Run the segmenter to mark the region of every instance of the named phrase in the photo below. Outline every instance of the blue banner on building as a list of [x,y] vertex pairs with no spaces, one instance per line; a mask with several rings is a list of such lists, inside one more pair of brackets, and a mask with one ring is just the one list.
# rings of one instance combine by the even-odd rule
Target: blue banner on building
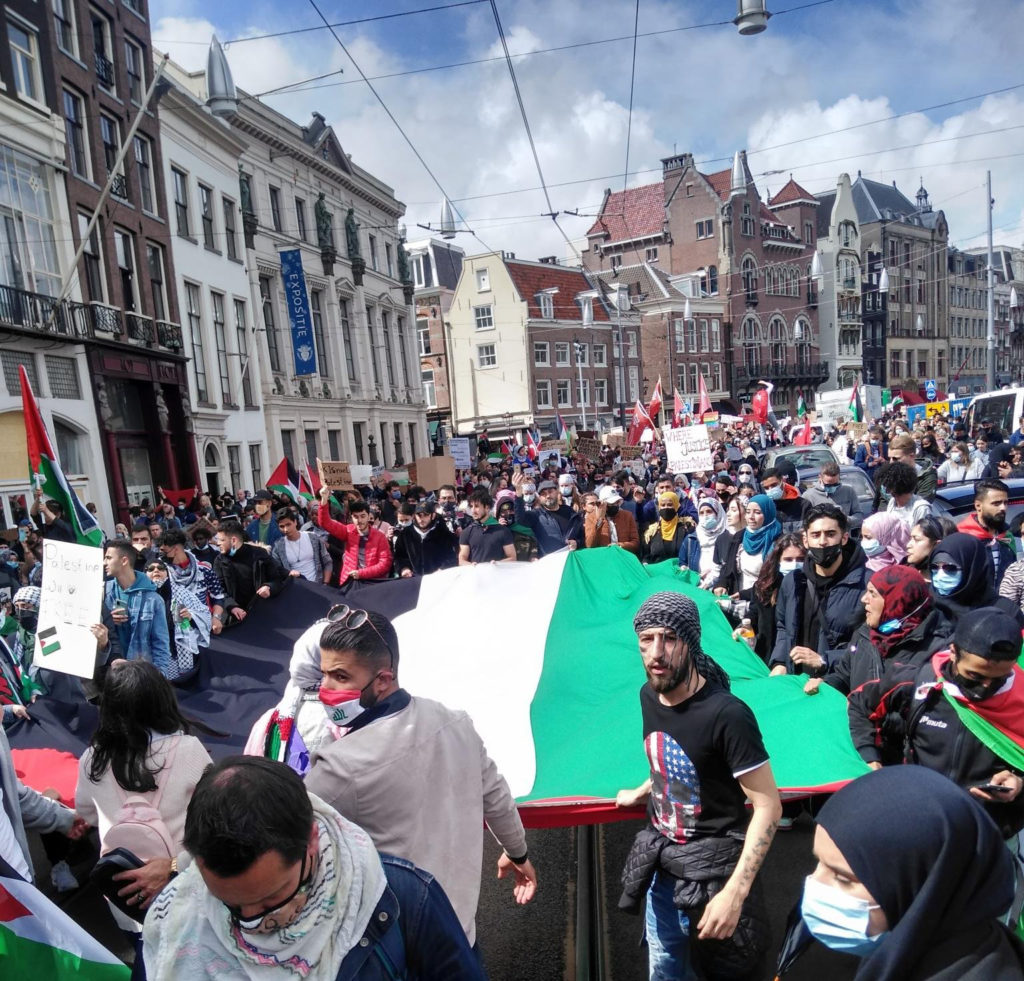
[[280,251],[282,277],[291,329],[295,371],[296,376],[316,374],[316,356],[312,321],[300,249]]

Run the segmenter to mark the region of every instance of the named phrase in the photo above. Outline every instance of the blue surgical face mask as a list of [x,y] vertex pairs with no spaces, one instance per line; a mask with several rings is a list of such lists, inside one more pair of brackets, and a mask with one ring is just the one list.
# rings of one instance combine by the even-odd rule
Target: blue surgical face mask
[[961,585],[962,579],[962,572],[950,573],[940,570],[932,573],[932,585],[935,592],[942,596],[949,596]]
[[774,500],[778,500],[782,498],[783,494],[783,488],[781,484],[766,490],[765,492],[769,499]]
[[701,526],[707,530],[713,530],[717,523],[717,519],[715,515],[705,515],[700,518]]
[[229,550],[229,555],[232,556],[236,554],[238,550],[239,546],[232,546]]
[[819,483],[820,488],[825,494],[829,496],[833,496],[837,492],[839,485],[828,485],[823,483]]
[[881,907],[865,900],[848,896],[838,889],[824,884],[809,875],[806,880],[801,906],[801,912],[804,922],[813,936],[830,949],[861,956],[870,954],[885,933],[867,936],[870,911]]
[[885,545],[876,539],[866,540],[862,540],[861,545],[865,554],[871,557],[881,554],[885,549]]
[[796,571],[803,569],[803,562],[799,560],[793,560],[789,561],[782,561],[779,565],[779,571],[781,575],[786,576]]

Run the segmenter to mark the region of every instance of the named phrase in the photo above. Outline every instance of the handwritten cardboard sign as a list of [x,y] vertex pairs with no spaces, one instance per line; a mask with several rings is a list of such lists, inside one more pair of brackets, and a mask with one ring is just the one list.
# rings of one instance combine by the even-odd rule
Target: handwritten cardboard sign
[[712,470],[713,464],[707,425],[694,425],[665,430],[664,436],[668,467],[670,471],[677,474]]
[[625,461],[637,459],[643,456],[644,446],[637,445],[635,446],[622,446],[617,449],[621,460]]
[[100,622],[103,597],[103,549],[54,540],[46,540],[43,553],[43,576],[36,642],[35,664],[39,667],[83,678],[92,678],[96,667],[96,639],[91,630],[92,625]]
[[353,481],[350,464],[346,461],[327,461],[317,458],[319,476],[322,484],[332,490],[345,490],[354,489]]
[[600,460],[601,444],[598,439],[581,437],[575,442],[574,449],[575,453],[595,462]]

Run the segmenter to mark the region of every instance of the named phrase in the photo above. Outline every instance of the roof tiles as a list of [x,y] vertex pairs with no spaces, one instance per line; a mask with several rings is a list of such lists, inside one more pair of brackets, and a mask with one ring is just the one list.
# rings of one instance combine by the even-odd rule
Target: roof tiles
[[610,193],[602,208],[601,214],[588,231],[587,236],[605,234],[611,242],[625,241],[647,236],[659,235],[663,232],[665,217],[663,182],[650,184]]
[[[538,319],[542,317],[537,295],[547,290],[558,289],[557,293],[553,294],[554,319],[582,321],[582,309],[575,299],[577,294],[595,289],[581,271],[553,265],[506,259],[505,265],[520,296],[528,304],[528,317]],[[602,303],[596,301],[593,305],[593,318],[595,322],[609,322],[608,313]]]

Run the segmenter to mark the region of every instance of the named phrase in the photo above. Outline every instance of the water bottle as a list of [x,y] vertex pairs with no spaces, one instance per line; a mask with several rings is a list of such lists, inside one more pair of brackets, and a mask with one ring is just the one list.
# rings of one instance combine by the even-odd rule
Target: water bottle
[[751,619],[748,617],[743,618],[737,631],[738,637],[746,642],[752,650],[755,645],[755,632],[752,627]]

